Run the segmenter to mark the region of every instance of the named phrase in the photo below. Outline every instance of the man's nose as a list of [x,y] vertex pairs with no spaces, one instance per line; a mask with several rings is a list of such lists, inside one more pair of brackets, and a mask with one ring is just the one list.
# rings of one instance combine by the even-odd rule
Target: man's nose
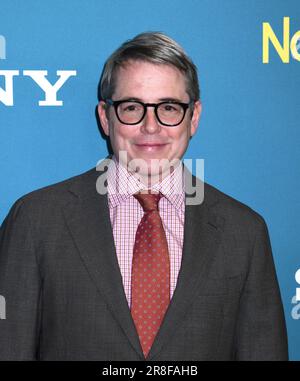
[[141,128],[141,131],[145,133],[152,134],[154,134],[160,132],[161,128],[161,127],[157,119],[154,111],[154,107],[147,107],[146,114],[143,121]]

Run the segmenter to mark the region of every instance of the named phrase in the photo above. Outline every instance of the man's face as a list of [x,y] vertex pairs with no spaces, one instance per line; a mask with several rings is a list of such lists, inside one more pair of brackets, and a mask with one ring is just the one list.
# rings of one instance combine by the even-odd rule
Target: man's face
[[[98,110],[101,123],[105,133],[109,137],[115,155],[119,160],[119,151],[127,151],[127,161],[134,159],[142,159],[148,165],[140,169],[140,175],[147,176],[151,170],[151,176],[157,176],[159,171],[165,171],[155,165],[151,165],[154,159],[166,159],[170,162],[175,159],[181,159],[187,148],[190,138],[196,132],[201,111],[201,105],[199,101],[195,103],[192,119],[190,109],[187,109],[184,120],[179,125],[172,127],[161,125],[156,118],[153,107],[149,107],[143,120],[138,125],[126,125],[119,122],[113,107],[109,105],[109,111],[105,113],[104,102],[99,103]],[[179,102],[188,103],[190,100],[186,90],[185,76],[176,68],[168,65],[158,65],[141,61],[129,61],[125,66],[118,68],[116,86],[112,100],[137,100],[147,103],[158,103],[167,100],[175,100]]]

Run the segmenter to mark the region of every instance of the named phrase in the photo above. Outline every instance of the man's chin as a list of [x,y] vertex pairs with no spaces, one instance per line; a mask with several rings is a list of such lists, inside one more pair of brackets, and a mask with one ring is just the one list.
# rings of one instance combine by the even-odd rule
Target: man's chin
[[151,181],[152,184],[162,181],[166,177],[171,174],[174,169],[174,162],[175,161],[171,162],[167,159],[162,159],[140,160],[135,160],[128,163],[128,170],[141,180],[141,181],[145,183]]
[[144,182],[150,179],[155,180],[155,182],[161,181],[161,180],[169,175],[179,163],[181,159],[171,159],[159,157],[150,157],[144,156],[140,157],[132,158],[127,154],[127,151],[120,151],[118,156],[119,160],[124,167],[131,173],[140,178],[140,180]]

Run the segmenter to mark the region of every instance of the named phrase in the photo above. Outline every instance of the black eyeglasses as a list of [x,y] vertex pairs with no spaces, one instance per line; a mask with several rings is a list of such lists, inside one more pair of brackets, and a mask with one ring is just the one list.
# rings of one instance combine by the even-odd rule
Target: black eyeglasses
[[194,102],[192,101],[188,103],[183,103],[175,101],[166,101],[158,103],[145,103],[138,101],[124,100],[114,101],[111,99],[107,99],[106,103],[113,106],[115,110],[118,120],[122,123],[128,125],[135,125],[141,122],[145,116],[147,111],[147,107],[154,107],[155,115],[160,124],[171,127],[179,125],[183,120],[185,116],[187,110]]

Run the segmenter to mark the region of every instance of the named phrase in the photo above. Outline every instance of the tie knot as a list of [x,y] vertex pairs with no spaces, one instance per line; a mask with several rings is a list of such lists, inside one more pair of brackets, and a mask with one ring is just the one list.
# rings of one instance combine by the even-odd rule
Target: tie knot
[[139,193],[141,192],[134,194],[134,197],[138,200],[144,211],[145,212],[153,211],[154,210],[158,211],[158,205],[159,201],[162,196],[162,194],[160,193]]

